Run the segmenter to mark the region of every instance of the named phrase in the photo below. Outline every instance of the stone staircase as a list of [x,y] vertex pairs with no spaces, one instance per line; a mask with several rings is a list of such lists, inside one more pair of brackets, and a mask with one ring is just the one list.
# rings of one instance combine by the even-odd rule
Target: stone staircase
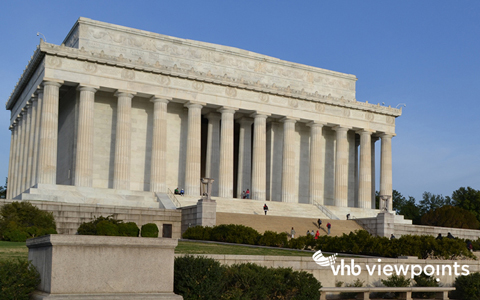
[[345,233],[346,234],[356,230],[360,230],[364,229],[353,220],[338,220],[322,219],[322,224],[319,230],[317,226],[317,218],[313,218],[278,216],[268,214],[265,216],[262,211],[262,214],[243,214],[219,212],[217,210],[216,219],[217,225],[224,224],[238,224],[251,227],[262,233],[268,230],[276,232],[286,232],[290,235],[291,228],[294,227],[297,236],[305,236],[308,229],[309,230],[319,231],[320,235],[327,235],[327,230],[326,225],[329,221],[332,225],[331,230],[331,236],[340,236]]

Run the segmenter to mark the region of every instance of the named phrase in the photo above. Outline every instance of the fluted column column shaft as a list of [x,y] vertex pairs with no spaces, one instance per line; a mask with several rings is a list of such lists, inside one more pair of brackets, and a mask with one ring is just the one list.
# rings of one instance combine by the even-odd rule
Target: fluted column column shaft
[[12,197],[16,197],[20,188],[19,187],[20,164],[21,150],[21,143],[22,123],[22,113],[18,115],[17,120],[17,124],[15,130],[15,146],[14,161],[12,179],[10,183],[10,186],[12,190]]
[[358,191],[359,197],[358,203],[360,208],[371,208],[371,189],[372,185],[371,174],[372,176],[371,167],[371,136],[372,132],[368,131],[359,131],[360,137],[360,157],[359,192]]
[[252,157],[251,146],[252,146],[251,142],[252,132],[251,127],[253,120],[249,118],[243,118],[239,120],[240,127],[239,136],[238,168],[237,185],[237,198],[241,198],[242,192],[251,187],[251,171],[252,167],[251,162]]
[[201,104],[193,103],[189,103],[184,106],[188,107],[188,122],[187,145],[186,160],[185,183],[185,194],[193,196],[197,196],[200,194],[201,160],[201,110],[203,106]]
[[25,136],[25,143],[24,147],[25,147],[23,161],[24,166],[23,171],[23,175],[22,179],[23,185],[23,190],[30,188],[31,172],[31,157],[32,159],[31,152],[32,142],[31,137],[32,137],[31,133],[32,123],[32,105],[31,100],[27,102],[26,110],[27,109],[26,119]]
[[7,178],[8,182],[7,183],[7,192],[6,199],[12,199],[12,186],[9,184],[14,182],[13,178],[15,161],[16,146],[15,141],[16,143],[15,137],[16,139],[16,121],[14,121],[12,125],[11,125],[9,129],[11,130],[11,141],[10,145],[9,162],[8,176]]
[[336,135],[336,150],[335,173],[335,206],[348,207],[348,143],[347,136],[348,128],[340,127],[335,127]]
[[324,205],[324,176],[325,154],[325,139],[322,133],[323,129],[323,124],[319,123],[313,123],[313,122],[307,125],[311,127],[310,154],[310,165],[309,188],[309,201],[312,205],[315,201],[316,202],[321,205]]
[[62,83],[50,81],[43,82],[44,90],[42,109],[40,131],[40,150],[38,170],[38,182],[44,184],[56,184],[57,154],[58,124],[59,96],[59,89]]
[[211,187],[212,188],[211,195],[214,196],[218,196],[218,190],[219,168],[219,160],[218,160],[220,148],[220,120],[221,116],[217,113],[210,113],[206,116],[208,120],[207,133],[206,157],[205,176],[208,178],[213,178],[214,180]]
[[295,196],[295,134],[295,126],[296,120],[289,118],[285,118],[281,121],[284,123],[283,142],[282,172],[282,202],[294,203],[299,201]]
[[35,126],[34,131],[35,139],[33,153],[32,179],[32,186],[36,185],[38,182],[39,157],[40,153],[40,145],[41,147],[40,141],[42,113],[43,96],[44,94],[43,88],[41,88],[36,91],[37,96],[35,101],[37,105],[37,116],[35,122]]
[[267,115],[263,114],[254,114],[254,134],[253,147],[252,170],[252,175],[251,198],[258,200],[265,201],[266,197],[266,123]]
[[234,116],[235,110],[230,108],[223,108],[219,110],[222,116],[221,127],[220,152],[219,179],[219,197],[228,198],[233,198],[233,163],[234,159],[233,155],[234,147]]
[[380,182],[380,195],[390,196],[388,203],[388,210],[392,211],[392,179],[392,155],[391,140],[393,136],[389,134],[385,134],[381,136],[381,164],[380,169],[381,167]]
[[22,110],[21,131],[20,150],[18,174],[19,174],[18,187],[18,194],[22,193],[25,189],[25,175],[27,160],[26,162],[27,142],[27,122],[28,107],[24,107]]
[[85,86],[79,86],[80,95],[78,121],[77,143],[75,167],[75,179],[74,184],[77,186],[92,187],[93,183],[93,179],[94,133],[94,104],[96,88]]
[[130,188],[130,178],[131,156],[131,107],[133,94],[126,92],[117,92],[116,95],[118,97],[117,108],[116,133],[115,140],[114,178],[113,185],[114,189],[129,190]]
[[170,100],[154,97],[151,100],[154,104],[153,128],[152,151],[151,165],[150,186],[150,191],[165,193],[167,190],[166,178],[167,162],[167,130],[168,126],[167,117],[167,106]]
[[371,207],[372,209],[376,209],[376,169],[375,156],[376,158],[375,151],[375,142],[379,139],[376,137],[372,137],[371,140],[371,177],[372,185],[371,189],[372,197]]
[[35,97],[32,97],[31,116],[31,126],[29,127],[30,141],[29,153],[28,170],[28,186],[31,187],[35,185],[35,173],[36,167],[35,162],[36,164],[35,149],[37,148],[38,140],[36,135],[36,131],[38,115],[38,95],[35,95]]

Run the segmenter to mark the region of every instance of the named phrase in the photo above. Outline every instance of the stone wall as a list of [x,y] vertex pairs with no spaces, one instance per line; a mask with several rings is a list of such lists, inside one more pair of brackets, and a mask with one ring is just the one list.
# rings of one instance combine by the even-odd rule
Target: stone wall
[[[102,216],[106,217],[111,215],[115,218],[127,222],[134,222],[140,227],[147,223],[155,223],[159,229],[159,236],[162,237],[163,224],[172,224],[172,238],[181,238],[181,210],[172,210],[153,208],[139,208],[116,206],[81,204],[62,203],[58,202],[36,201],[29,202],[40,209],[52,212],[56,222],[58,234],[75,234],[79,226],[84,222],[88,222],[92,220],[96,217]],[[13,202],[9,200],[0,200],[0,206]]]

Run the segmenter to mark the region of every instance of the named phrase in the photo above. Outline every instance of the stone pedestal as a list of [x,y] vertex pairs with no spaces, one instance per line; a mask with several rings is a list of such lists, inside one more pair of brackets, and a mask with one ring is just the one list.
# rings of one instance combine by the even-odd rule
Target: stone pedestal
[[87,299],[146,299],[179,300],[184,298],[173,293],[174,251],[178,240],[172,239],[128,237],[85,236],[58,235],[50,235],[28,240],[29,258],[35,266],[41,275],[41,282],[32,299],[82,300]]
[[385,213],[379,213],[377,216],[377,221],[376,230],[377,236],[383,237],[387,237],[389,238],[393,233],[394,235],[394,215],[391,213],[383,212]]
[[213,200],[208,200],[202,199],[197,202],[197,216],[196,225],[199,226],[215,226],[216,224],[216,202]]

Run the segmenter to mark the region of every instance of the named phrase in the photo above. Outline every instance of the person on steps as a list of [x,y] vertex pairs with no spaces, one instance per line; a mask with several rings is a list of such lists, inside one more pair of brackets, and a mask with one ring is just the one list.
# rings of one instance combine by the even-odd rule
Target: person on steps
[[263,209],[266,216],[267,214],[268,209],[269,211],[268,205],[267,207],[266,202],[263,207]]

